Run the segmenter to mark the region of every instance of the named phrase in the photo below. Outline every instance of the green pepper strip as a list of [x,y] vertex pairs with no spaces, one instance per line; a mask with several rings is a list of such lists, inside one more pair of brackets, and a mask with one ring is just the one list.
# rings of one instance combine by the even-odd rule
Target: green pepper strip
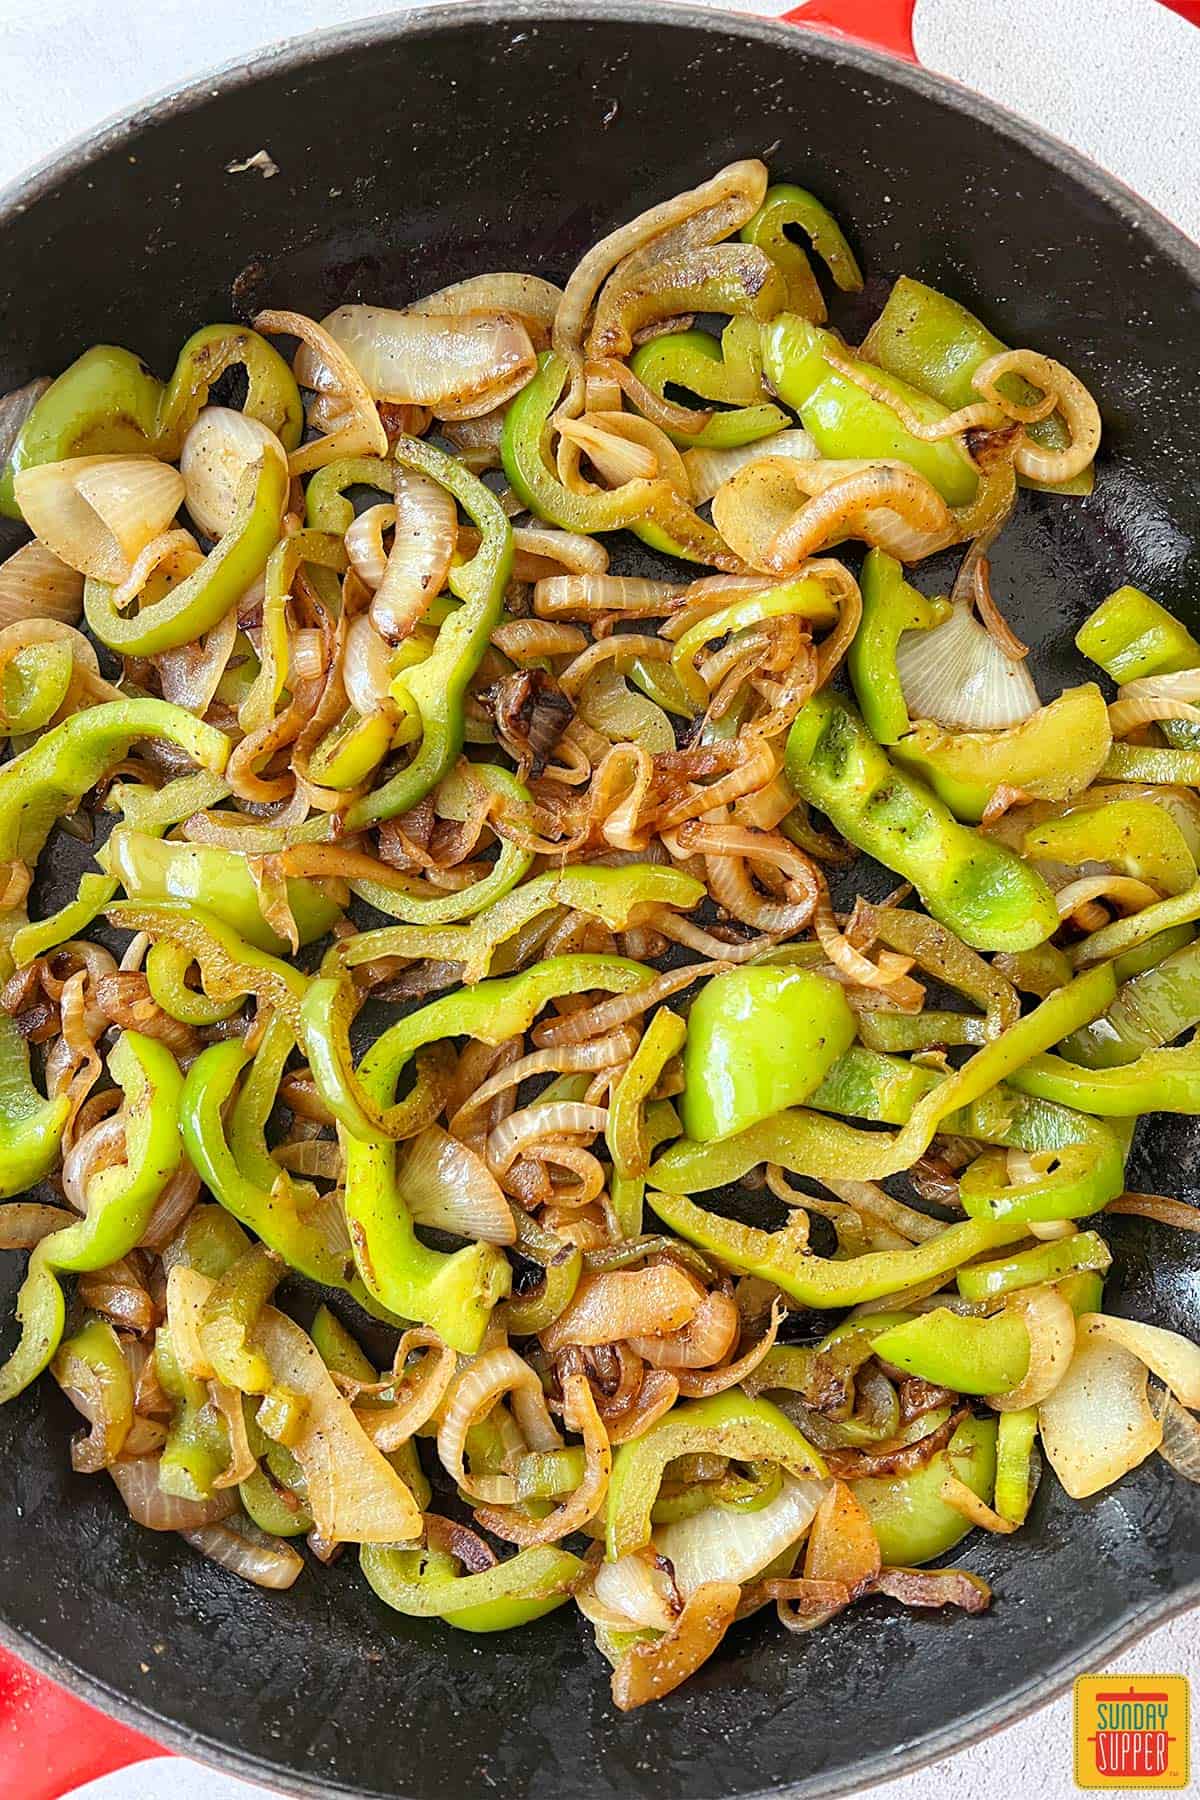
[[864,1047],[886,1053],[905,1053],[943,1047],[984,1044],[988,1039],[987,1020],[981,1016],[927,1008],[917,1015],[882,1010],[860,1013],[858,1020],[859,1033]]
[[1180,1047],[1150,1049],[1120,1067],[1086,1070],[1058,1055],[1042,1054],[1008,1077],[1011,1085],[1020,1091],[1100,1117],[1130,1118],[1151,1112],[1200,1114],[1200,1042],[1192,1042]]
[[164,1253],[164,1264],[170,1269],[177,1262],[196,1269],[214,1283],[249,1248],[251,1240],[232,1216],[217,1203],[202,1203],[191,1210],[179,1234]]
[[[118,783],[110,790],[105,803],[107,810],[120,810],[128,823],[142,832],[156,834],[227,795],[229,788],[220,775],[206,769],[192,775],[178,777],[156,790],[134,783]],[[14,933],[11,948],[17,967],[22,967],[65,941],[80,936],[117,894],[120,883],[113,877],[88,872],[80,877],[76,899],[46,918],[23,926]],[[211,1023],[212,1019],[186,1021],[194,1023]]]
[[1038,1415],[1036,1406],[1001,1412],[998,1423],[995,1487],[995,1511],[1018,1526],[1024,1522],[1032,1497],[1032,1453],[1038,1427]]
[[0,684],[0,732],[9,735],[38,731],[48,724],[65,699],[74,673],[74,654],[69,643],[49,641],[21,646],[6,659]]
[[949,416],[946,407],[906,382],[863,362],[831,333],[792,312],[782,313],[762,328],[763,366],[769,387],[797,413],[825,458],[884,458],[901,461],[929,480],[950,506],[967,506],[976,498],[979,475],[956,437],[930,441],[916,437],[903,426],[896,412],[829,364],[825,351],[834,351],[841,361],[860,365],[873,384],[888,387],[923,423],[937,423]]
[[913,883],[930,913],[977,950],[1027,949],[1049,937],[1060,925],[1053,895],[1039,875],[1004,846],[985,839],[953,818],[948,808],[916,778],[894,765],[870,735],[860,717],[841,696],[826,688],[809,700],[799,712],[788,736],[785,767],[796,793],[824,812],[843,837]]
[[[286,952],[287,944],[264,917],[257,886],[246,858],[232,849],[175,839],[163,840],[125,825],[116,827],[96,857],[106,872],[116,878],[132,901],[153,903],[168,899],[197,902],[238,932],[248,943],[276,955]],[[324,936],[341,916],[341,909],[318,882],[303,878],[288,878],[284,888],[301,946]]]
[[[642,1234],[646,1176],[619,1175],[614,1169],[610,1179],[610,1200],[624,1239],[636,1239]],[[680,1122],[674,1105],[668,1100],[650,1102],[645,1113],[644,1130],[650,1156],[663,1144],[679,1134]]]
[[[1200,668],[1200,644],[1174,616],[1141,590],[1127,584],[1107,597],[1091,614],[1075,637],[1076,647],[1103,669],[1119,687],[1132,680]],[[1200,727],[1188,720],[1159,721],[1159,728],[1174,747],[1195,750],[1200,744]],[[1141,752],[1141,746],[1113,745],[1114,752]],[[1162,775],[1130,778],[1170,779]]]
[[1107,961],[1123,955],[1164,931],[1200,919],[1200,881],[1184,892],[1147,906],[1134,915],[1114,920],[1082,940],[1073,951],[1072,960],[1076,968]]
[[916,1567],[946,1553],[968,1533],[971,1521],[940,1498],[946,1476],[955,1475],[986,1501],[991,1497],[995,1475],[997,1426],[995,1418],[968,1417],[962,1421],[946,1448],[909,1475],[865,1478],[850,1482],[851,1491],[869,1515],[885,1563],[889,1566]]
[[237,710],[239,726],[248,735],[268,723],[275,715],[288,678],[289,648],[287,603],[296,575],[303,563],[343,573],[349,564],[343,538],[308,528],[273,544],[266,562],[258,673]]
[[682,1049],[687,1031],[685,1020],[667,1008],[660,1008],[648,1025],[629,1064],[611,1094],[606,1135],[613,1166],[613,1187],[621,1181],[621,1197],[626,1216],[617,1211],[622,1238],[636,1237],[642,1230],[641,1212],[645,1177],[653,1150],[646,1106],[667,1062]]
[[501,453],[506,476],[524,505],[538,517],[573,531],[589,534],[635,527],[650,519],[668,534],[674,531],[689,536],[703,526],[697,537],[714,539],[714,548],[722,542],[665,479],[634,479],[611,491],[575,495],[560,482],[546,453],[551,417],[560,399],[569,373],[565,361],[551,352],[540,355],[538,372],[508,406],[501,442]]
[[465,689],[477,668],[499,619],[512,563],[512,534],[509,522],[493,495],[463,464],[419,439],[399,438],[394,451],[397,463],[421,471],[446,489],[465,510],[482,534],[476,555],[457,571],[457,587],[465,603],[441,625],[432,654],[406,674],[406,686],[420,716],[423,736],[415,756],[407,766],[379,788],[353,802],[345,816],[347,832],[409,811],[449,772],[463,745]]
[[86,1395],[95,1407],[89,1439],[89,1468],[107,1467],[118,1457],[134,1420],[134,1399],[132,1377],[113,1326],[106,1320],[90,1318],[78,1332],[62,1343],[50,1367],[60,1385]]
[[438,1617],[458,1629],[481,1633],[510,1629],[541,1617],[568,1601],[573,1585],[582,1575],[585,1567],[578,1557],[556,1546],[538,1546],[524,1550],[490,1569],[470,1575],[458,1575],[456,1560],[444,1553],[365,1544],[360,1547],[360,1567],[378,1597],[395,1610],[415,1617]]
[[[62,1339],[66,1305],[57,1274],[78,1273],[100,1268],[127,1255],[140,1240],[159,1195],[178,1168],[182,1157],[178,1118],[182,1079],[170,1051],[156,1041],[126,1030],[109,1055],[109,1070],[124,1091],[125,1162],[96,1172],[88,1183],[87,1216],[42,1240],[31,1253],[28,1270],[17,1299],[17,1315],[23,1330],[18,1346],[0,1372],[0,1405],[22,1391],[48,1365]],[[53,1103],[60,1135],[66,1099]]]
[[790,419],[782,409],[764,400],[760,366],[758,372],[730,363],[725,346],[705,331],[691,329],[657,336],[635,350],[629,365],[635,376],[660,397],[665,397],[668,385],[732,407],[730,411],[697,413],[694,429],[686,431],[667,429],[667,436],[680,448],[722,449],[741,446],[788,427]]
[[578,1247],[542,1226],[521,1208],[513,1208],[517,1234],[516,1247],[520,1254],[543,1267],[543,1278],[532,1290],[512,1296],[498,1308],[497,1317],[509,1334],[516,1336],[533,1336],[548,1328],[570,1302],[578,1285],[583,1266],[582,1253]]
[[[270,1192],[279,1180],[281,1169],[270,1153],[266,1131],[289,1056],[296,1044],[295,1030],[281,1013],[271,1016],[243,1079],[229,1118],[228,1140],[237,1168],[245,1178]],[[288,1174],[288,1182],[303,1209],[318,1198],[315,1187]],[[253,1225],[259,1236],[270,1242],[269,1235]],[[294,1260],[283,1251],[288,1261]]]
[[161,940],[149,946],[144,963],[144,972],[151,997],[167,1014],[183,1023],[198,1027],[208,1027],[233,1017],[240,1009],[241,1002],[237,998],[224,1002],[213,1001],[201,991],[189,986],[186,977],[194,962],[188,952],[177,945]]
[[168,1305],[168,1318],[155,1335],[155,1367],[161,1386],[174,1405],[158,1472],[159,1484],[165,1493],[201,1501],[212,1495],[217,1478],[230,1466],[230,1442],[226,1423],[212,1401],[206,1383],[182,1371],[175,1354]]
[[[945,927],[917,913],[897,907],[880,907],[871,909],[870,920],[876,942],[911,956],[919,968],[983,1007],[986,1012],[986,1036],[993,1039],[1011,1027],[1020,1016],[1020,1002],[1013,987],[1001,970],[990,964]],[[1070,979],[1068,967],[1062,981]]]
[[812,193],[792,184],[776,184],[768,189],[761,208],[741,230],[741,239],[764,250],[787,282],[787,308],[819,323],[826,318],[826,307],[808,258],[789,232],[797,229],[805,234],[843,292],[861,292],[863,285],[862,273],[850,245],[833,215]]
[[[1200,787],[1200,750],[1188,748],[1182,749],[1137,745],[1115,741],[1109,750],[1100,774],[1105,780],[1130,783],[1159,784],[1186,787]],[[1161,721],[1164,726],[1187,721]]]
[[1166,810],[1150,799],[1114,800],[1077,808],[1060,817],[1026,829],[1021,850],[1026,857],[1076,865],[1089,861],[1107,863],[1166,892],[1175,896],[1193,886],[1198,879],[1196,859],[1180,826]]
[[280,1011],[299,1035],[301,1006],[309,985],[307,977],[283,961],[246,943],[228,924],[204,908],[182,900],[163,900],[150,903],[138,901],[118,902],[107,908],[107,918],[116,926],[134,932],[145,932],[155,939],[164,939],[184,949],[199,966],[206,993],[217,1000],[243,999],[252,992],[269,1009]]
[[227,369],[239,364],[247,370],[248,388],[244,411],[276,433],[287,451],[298,447],[305,419],[298,388],[287,363],[265,339],[243,326],[212,325],[195,332],[182,347],[170,382],[164,387],[132,352],[110,345],[93,345],[53,382],[31,410],[0,477],[0,513],[20,518],[12,485],[15,474],[29,468],[82,455],[142,453],[177,462],[187,432],[207,400],[210,388]]
[[[510,1282],[509,1264],[495,1246],[473,1243],[447,1257],[422,1245],[396,1190],[395,1143],[387,1138],[346,1137],[346,1213],[359,1272],[373,1296],[392,1311],[433,1326],[452,1347],[469,1354],[478,1349],[493,1305],[507,1292]],[[598,987],[623,994],[653,979],[652,970],[618,957],[575,955],[550,959],[519,976],[490,981],[444,996],[398,1022],[375,1041],[358,1071],[365,1091],[377,1106],[386,1108],[405,1066],[418,1048],[448,1036],[464,1034],[493,1045],[525,1030],[550,999]]]
[[[904,275],[897,280],[884,307],[861,347],[860,355],[955,410],[980,399],[972,378],[982,362],[1010,348],[960,303]],[[1065,448],[1071,439],[1064,419],[1058,411],[1026,428],[1029,438],[1050,451]],[[1022,484],[1058,494],[1089,494],[1094,486],[1094,470],[1091,465],[1078,476],[1052,487],[1022,478]],[[1002,377],[998,385],[1003,395],[1025,406],[1038,400],[1038,389],[1013,372]]]
[[[377,1310],[356,1275],[351,1259],[331,1248],[324,1233],[308,1222],[301,1204],[304,1189],[267,1156],[268,1168],[244,1163],[234,1150],[244,1152],[251,1136],[245,1113],[237,1114],[247,1100],[246,1086],[234,1110],[234,1149],[226,1139],[223,1113],[248,1058],[242,1041],[233,1039],[207,1047],[192,1063],[183,1086],[180,1106],[183,1137],[191,1163],[214,1198],[294,1269],[320,1284],[346,1291],[372,1310]],[[269,1030],[278,1034],[269,1048],[265,1038],[258,1054],[264,1060],[261,1070],[256,1058],[255,1071],[273,1101],[279,1070],[294,1040],[286,1022],[277,1016]],[[267,1070],[274,1073],[274,1082],[261,1079]]]
[[561,905],[597,917],[613,931],[626,929],[638,907],[668,906],[690,912],[704,896],[703,884],[679,870],[638,864],[611,868],[600,865],[581,865],[546,871],[487,908],[469,925],[384,927],[359,934],[333,947],[326,965],[347,968],[388,955],[462,962],[464,983],[472,985],[487,975],[496,950],[539,914]]
[[[411,925],[437,926],[470,918],[487,909],[517,886],[533,862],[532,854],[510,839],[504,839],[493,867],[486,876],[457,891],[430,897],[423,884],[400,879],[394,887],[369,880],[350,879],[351,890],[378,910]],[[533,802],[528,788],[507,770],[491,764],[471,764],[471,776],[506,802],[500,821],[532,812]]]
[[1028,1327],[1016,1312],[1004,1311],[985,1317],[961,1316],[942,1306],[882,1332],[872,1340],[873,1352],[884,1362],[957,1393],[982,1395],[1006,1393],[1025,1378],[1031,1357]]
[[[1200,1023],[1200,941],[1194,940],[1172,949],[1122,982],[1111,1008],[1062,1042],[1058,1049],[1071,1062],[1090,1067],[1111,1067],[1134,1062],[1143,1051],[1164,1046]],[[1170,943],[1173,934],[1163,934],[1163,942]]]
[[155,698],[134,698],[101,704],[76,714],[43,735],[32,746],[0,768],[0,860],[18,860],[34,864],[57,818],[74,811],[82,797],[126,756],[132,743],[142,738],[161,738],[174,743],[200,764],[219,773],[224,768],[230,748],[228,737],[176,706]]
[[762,1398],[752,1399],[735,1389],[708,1398],[677,1403],[666,1415],[637,1438],[617,1446],[606,1501],[606,1555],[611,1561],[650,1542],[653,1508],[668,1464],[679,1456],[709,1451],[738,1461],[776,1463],[800,1478],[825,1475],[825,1466],[820,1455],[780,1409]]
[[1105,1241],[1095,1232],[1084,1231],[1063,1239],[1053,1240],[997,1261],[973,1264],[960,1270],[956,1279],[960,1295],[969,1300],[986,1300],[1029,1286],[1055,1282],[1063,1276],[1078,1270],[1105,1272],[1111,1264],[1111,1253]]
[[120,613],[113,601],[114,587],[91,577],[85,584],[84,607],[88,624],[97,639],[125,656],[151,656],[195,641],[220,622],[265,569],[278,539],[288,491],[287,466],[276,454],[267,454],[245,472],[239,492],[237,513],[230,527],[200,565],[180,583],[131,614]]
[[285,1272],[282,1259],[264,1244],[254,1244],[214,1284],[202,1309],[198,1327],[200,1342],[218,1380],[246,1394],[267,1394],[272,1386],[271,1368],[264,1356],[247,1343],[260,1314]]
[[411,1136],[429,1121],[428,1092],[438,1081],[440,1072],[435,1058],[418,1064],[417,1082],[404,1100],[382,1112],[361,1083],[354,1068],[350,1029],[361,999],[348,975],[324,977],[312,981],[301,1007],[301,1036],[321,1098],[344,1130],[357,1138],[372,1138],[380,1135],[398,1140]]
[[901,635],[907,630],[927,630],[944,622],[951,614],[948,600],[927,598],[906,581],[901,563],[878,549],[871,549],[865,559],[860,580],[863,606],[862,618],[847,655],[848,670],[862,716],[875,741],[881,745],[893,745],[912,728],[901,684],[895,656]]

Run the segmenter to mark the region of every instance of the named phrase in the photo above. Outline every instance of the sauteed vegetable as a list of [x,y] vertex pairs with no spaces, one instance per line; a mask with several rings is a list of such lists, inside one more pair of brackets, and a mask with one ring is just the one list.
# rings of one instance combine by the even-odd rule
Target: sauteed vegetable
[[[798,1634],[864,1603],[984,1610],[988,1584],[940,1561],[972,1532],[1017,1533],[1043,1474],[1083,1500],[1158,1452],[1182,1478],[1200,1479],[1200,1348],[1171,1331],[1103,1311],[1109,1211],[1197,1231],[1194,1207],[1125,1189],[1131,1135],[1141,1115],[1200,1108],[1200,643],[1154,599],[1128,586],[1100,602],[1076,639],[1098,678],[1043,695],[990,587],[989,551],[1028,486],[1067,504],[1091,487],[1102,426],[1092,394],[1042,349],[1009,348],[956,300],[904,276],[859,345],[828,323],[826,292],[863,287],[853,249],[819,199],[748,160],[657,206],[593,246],[562,288],[534,273],[479,274],[401,308],[349,302],[321,322],[282,310],[195,333],[162,383],[129,350],[104,344],[0,403],[0,508],[33,534],[0,568],[0,1070],[0,1247],[28,1254],[0,1396],[13,1401],[47,1368],[87,1421],[70,1454],[82,1475],[108,1474],[140,1525],[177,1533],[233,1576],[280,1589],[348,1550],[386,1607],[480,1634],[521,1626],[573,1601],[611,1664],[615,1704],[632,1709],[679,1686],[740,1619],[769,1605]],[[28,916],[39,856],[56,830],[92,847],[75,899],[52,917]],[[630,578],[611,567],[627,530],[660,556],[660,576]],[[960,546],[951,592],[934,594],[924,559]]]

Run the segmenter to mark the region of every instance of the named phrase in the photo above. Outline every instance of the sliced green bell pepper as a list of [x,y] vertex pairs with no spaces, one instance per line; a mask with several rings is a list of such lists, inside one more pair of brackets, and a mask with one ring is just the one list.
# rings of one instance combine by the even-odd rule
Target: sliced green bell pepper
[[128,754],[130,746],[141,738],[162,738],[177,745],[203,767],[218,772],[223,771],[230,747],[227,736],[171,703],[151,698],[135,698],[96,705],[65,720],[0,769],[0,860],[19,860],[34,864],[57,818],[74,811],[82,797]]
[[[105,872],[117,878],[131,901],[155,903],[166,899],[197,903],[232,927],[251,945],[278,956],[287,952],[287,944],[264,919],[257,889],[246,858],[235,851],[181,840],[163,840],[121,826],[113,831],[97,858]],[[341,915],[341,909],[316,882],[304,879],[289,879],[286,884],[287,898],[302,946],[325,935]]]
[[703,1452],[721,1454],[738,1461],[776,1463],[800,1478],[823,1475],[826,1468],[820,1455],[781,1410],[768,1401],[731,1389],[710,1398],[680,1402],[637,1438],[616,1447],[606,1502],[606,1555],[610,1561],[651,1541],[652,1512],[667,1465],[678,1457]]
[[1103,769],[1112,743],[1106,703],[1095,683],[1070,689],[1016,725],[991,731],[947,731],[929,721],[920,722],[890,748],[895,761],[927,782],[957,818],[978,824],[997,787],[1005,785],[1042,799],[1065,800],[1087,787]]
[[456,1560],[447,1553],[365,1544],[360,1547],[360,1567],[378,1597],[395,1610],[415,1617],[438,1617],[458,1629],[479,1633],[507,1630],[531,1622],[567,1602],[573,1585],[585,1573],[581,1559],[557,1546],[534,1546],[480,1573],[461,1575]]
[[853,252],[834,216],[812,193],[793,184],[782,183],[770,186],[757,213],[740,231],[741,240],[758,246],[769,256],[786,282],[788,309],[820,324],[826,316],[825,304],[808,259],[792,232],[803,232],[843,292],[861,292],[863,277]]
[[1200,1023],[1200,942],[1193,939],[1123,981],[1111,1006],[1099,1017],[1064,1040],[1059,1050],[1067,1060],[1090,1068],[1113,1067],[1134,1062],[1143,1051],[1168,1044]]
[[901,563],[878,549],[869,550],[860,577],[863,615],[847,655],[848,670],[862,716],[873,738],[879,745],[893,746],[912,729],[896,662],[896,652],[901,635],[908,630],[927,630],[944,622],[950,615],[950,603],[944,599],[928,599],[906,581]]
[[91,577],[85,584],[84,609],[89,627],[100,641],[126,656],[151,656],[195,641],[220,622],[265,569],[278,540],[288,493],[287,465],[276,455],[265,455],[247,470],[238,497],[238,511],[231,526],[198,567],[175,587],[152,581],[137,612],[123,613],[114,604],[115,587]]
[[[1076,635],[1076,647],[1097,664],[1120,686],[1133,680],[1200,668],[1200,644],[1174,616],[1141,590],[1127,585],[1115,591],[1095,609]],[[1160,721],[1160,728],[1171,744],[1189,749],[1200,745],[1200,727],[1187,720]]]
[[1179,1047],[1147,1049],[1133,1060],[1116,1067],[1085,1069],[1056,1055],[1042,1054],[1009,1077],[1011,1085],[1026,1093],[1103,1118],[1134,1118],[1150,1112],[1200,1114],[1200,1043],[1192,1042]]
[[838,831],[857,847],[913,883],[930,913],[977,950],[1025,950],[1047,939],[1059,926],[1053,895],[1040,876],[1003,845],[984,839],[958,822],[944,804],[910,774],[892,764],[848,702],[828,688],[811,698],[797,715],[788,737],[785,768],[797,794],[824,812]]
[[883,1361],[930,1382],[959,1393],[983,1395],[1008,1392],[1024,1379],[1030,1360],[1030,1334],[1021,1316],[1007,1310],[985,1317],[962,1316],[942,1307],[885,1330],[872,1340],[873,1353]]
[[927,1563],[951,1550],[972,1529],[969,1519],[941,1499],[941,1489],[947,1475],[955,1475],[985,1502],[992,1493],[995,1479],[997,1422],[994,1417],[963,1419],[945,1449],[935,1454],[922,1468],[904,1476],[861,1478],[850,1483],[852,1493],[867,1512],[878,1539],[883,1562],[888,1566],[913,1567]]
[[1197,863],[1183,830],[1170,813],[1150,799],[1107,799],[1097,804],[1081,806],[1062,817],[1030,827],[1024,835],[1022,850],[1027,857],[1076,864],[1091,861],[1106,863],[1155,886],[1168,895],[1182,893],[1197,881]]
[[[904,275],[897,280],[884,307],[861,347],[860,355],[955,410],[980,400],[973,383],[973,376],[982,363],[1009,348],[959,302]],[[1070,437],[1062,418],[1056,413],[1027,427],[1029,438],[1047,450],[1065,449]],[[1022,406],[1037,401],[1039,391],[1021,376],[1011,372],[1000,379],[999,391]],[[1082,474],[1044,491],[1070,495],[1091,493],[1094,483],[1094,470],[1090,465]],[[1025,485],[1041,487],[1045,484],[1030,482]]]
[[713,977],[702,987],[691,1007],[684,1060],[683,1126],[689,1138],[702,1141],[724,1138],[809,1097],[855,1038],[855,1019],[839,983],[797,967],[745,966]]
[[714,413],[699,430],[685,433],[668,429],[667,436],[681,448],[725,449],[746,444],[788,427],[789,415],[765,400],[760,376],[726,359],[723,344],[706,331],[688,330],[656,336],[635,350],[629,365],[634,374],[661,398],[669,385],[733,409]]
[[912,436],[894,411],[830,365],[824,353],[832,349],[843,362],[860,365],[870,381],[891,391],[922,423],[935,424],[948,416],[948,409],[904,381],[862,361],[830,333],[794,313],[783,313],[763,327],[763,365],[768,385],[798,415],[824,457],[835,459],[883,458],[903,462],[926,478],[950,506],[967,506],[976,498],[978,474],[956,436],[930,441]]
[[1086,1231],[1064,1238],[1049,1241],[1001,1260],[969,1265],[958,1272],[957,1283],[960,1294],[970,1300],[990,1299],[1024,1287],[1054,1282],[1078,1270],[1105,1272],[1111,1264],[1111,1253],[1105,1241],[1095,1232]]
[[[125,1161],[97,1171],[88,1182],[86,1217],[45,1238],[34,1249],[16,1302],[23,1333],[14,1353],[0,1371],[0,1403],[14,1397],[46,1368],[61,1341],[65,1320],[65,1301],[57,1275],[95,1270],[126,1256],[139,1242],[159,1196],[180,1165],[182,1154],[178,1120],[182,1079],[171,1053],[159,1041],[125,1030],[109,1054],[108,1068],[124,1091]],[[60,1120],[66,1101],[53,1103]]]

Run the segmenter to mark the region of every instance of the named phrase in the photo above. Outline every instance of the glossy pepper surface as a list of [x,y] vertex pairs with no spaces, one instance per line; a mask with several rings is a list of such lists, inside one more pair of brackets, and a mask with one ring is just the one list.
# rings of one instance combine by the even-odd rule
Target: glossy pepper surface
[[703,1142],[723,1138],[807,1098],[854,1040],[855,1020],[842,988],[830,979],[796,967],[744,967],[714,976],[701,990],[690,1011],[684,1061],[683,1126],[689,1138]]
[[58,1347],[65,1323],[65,1301],[57,1275],[98,1269],[127,1255],[139,1243],[157,1199],[180,1165],[179,1105],[182,1079],[173,1057],[163,1044],[135,1032],[124,1031],[109,1055],[109,1067],[124,1091],[125,1161],[96,1171],[88,1182],[86,1216],[44,1239],[33,1249],[16,1305],[23,1334],[13,1355],[0,1371],[0,1404],[16,1395],[47,1366]]
[[874,1355],[910,1374],[959,1393],[983,1395],[1006,1392],[1024,1379],[1030,1360],[1029,1332],[1018,1314],[1006,1311],[979,1318],[955,1313],[946,1308],[938,1308],[885,1330],[872,1340]]
[[825,1474],[823,1459],[793,1423],[771,1402],[731,1390],[710,1398],[680,1402],[639,1437],[617,1446],[606,1502],[606,1554],[610,1561],[647,1543],[651,1538],[652,1512],[668,1463],[680,1456],[709,1451],[740,1462],[774,1462],[799,1477]]
[[[904,427],[894,411],[832,366],[825,358],[829,350],[849,364],[861,364],[861,359],[825,330],[794,313],[784,313],[763,326],[763,371],[773,391],[799,415],[823,457],[837,459],[883,458],[903,462],[925,477],[950,506],[966,506],[975,498],[979,476],[960,444],[952,437],[930,441],[916,437]],[[948,409],[902,380],[872,367],[865,367],[866,376],[891,390],[923,423],[936,424],[948,416]]]
[[861,718],[840,695],[826,688],[803,706],[788,735],[785,772],[799,796],[818,807],[851,843],[913,883],[931,914],[977,950],[1022,950],[1043,942],[1060,923],[1053,896],[1042,878],[1002,845],[985,839],[958,822],[940,800],[909,773],[896,767],[868,732]]
[[897,668],[896,653],[901,635],[909,629],[928,630],[950,617],[950,603],[944,599],[928,599],[906,581],[900,562],[878,549],[871,549],[865,558],[860,580],[863,614],[847,655],[847,664],[861,715],[874,740],[881,745],[895,745],[912,727]]
[[963,1419],[944,1451],[936,1453],[922,1468],[901,1477],[865,1478],[850,1482],[852,1492],[871,1518],[884,1562],[889,1566],[910,1567],[922,1565],[951,1550],[972,1528],[969,1519],[941,1499],[941,1489],[947,1475],[955,1475],[984,1501],[992,1494],[995,1479],[997,1423],[992,1417]]

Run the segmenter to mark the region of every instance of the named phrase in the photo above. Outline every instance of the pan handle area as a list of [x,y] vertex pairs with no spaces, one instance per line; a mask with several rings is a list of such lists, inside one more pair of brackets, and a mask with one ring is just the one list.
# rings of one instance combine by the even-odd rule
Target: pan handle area
[[0,1760],[5,1792],[26,1800],[52,1800],[110,1772],[167,1753],[150,1739],[106,1716],[25,1665],[8,1652],[0,1648]]
[[912,24],[917,0],[810,0],[809,4],[802,5],[783,15],[784,21],[832,35],[852,39],[911,62],[917,62],[913,41]]

